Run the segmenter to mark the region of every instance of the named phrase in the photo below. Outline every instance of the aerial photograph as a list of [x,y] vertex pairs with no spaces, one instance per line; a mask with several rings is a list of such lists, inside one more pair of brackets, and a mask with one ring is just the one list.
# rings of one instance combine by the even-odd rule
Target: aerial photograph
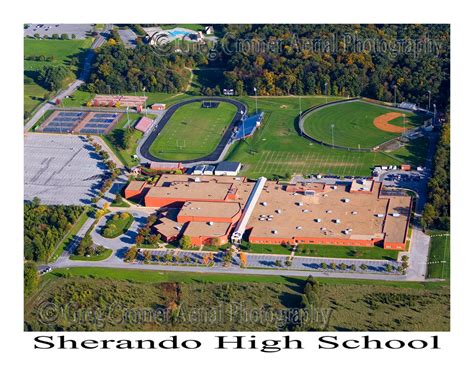
[[51,24],[29,23],[23,25],[24,263],[24,331],[256,331],[312,332],[450,331],[450,24]]

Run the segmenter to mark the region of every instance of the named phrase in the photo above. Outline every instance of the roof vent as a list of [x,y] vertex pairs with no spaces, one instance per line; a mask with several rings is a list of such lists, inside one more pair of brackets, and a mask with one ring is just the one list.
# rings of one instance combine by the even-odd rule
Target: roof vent
[[318,218],[314,220],[316,223],[320,223],[322,220],[319,218]]
[[209,221],[208,224],[209,225],[211,226],[215,223],[213,221]]
[[272,230],[272,234],[278,234],[278,231],[276,230]]
[[327,215],[328,214],[331,214],[332,212],[332,210],[326,210]]

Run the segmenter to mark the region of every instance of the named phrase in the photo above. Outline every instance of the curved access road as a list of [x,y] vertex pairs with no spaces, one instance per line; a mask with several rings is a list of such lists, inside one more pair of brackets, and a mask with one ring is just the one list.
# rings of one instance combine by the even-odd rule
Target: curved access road
[[147,135],[145,140],[140,149],[140,155],[149,161],[156,162],[173,162],[175,161],[161,159],[154,156],[149,151],[152,144],[172,116],[180,107],[194,102],[211,101],[225,102],[233,105],[238,109],[231,122],[227,127],[221,140],[214,151],[206,156],[200,157],[195,159],[179,161],[182,163],[195,163],[205,161],[217,161],[228,144],[230,142],[233,129],[246,113],[247,109],[246,105],[236,100],[230,98],[216,97],[198,97],[200,98],[189,99],[173,105],[170,107],[159,121],[153,131]]

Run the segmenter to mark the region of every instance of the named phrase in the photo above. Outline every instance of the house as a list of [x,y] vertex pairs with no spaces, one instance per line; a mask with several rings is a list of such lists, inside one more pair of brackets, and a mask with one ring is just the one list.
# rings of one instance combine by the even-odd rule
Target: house
[[214,175],[223,176],[237,176],[242,166],[240,162],[222,162],[217,165],[214,172]]
[[213,26],[207,25],[209,26],[205,26],[204,30],[204,34],[208,35],[212,35],[214,34],[214,30]]

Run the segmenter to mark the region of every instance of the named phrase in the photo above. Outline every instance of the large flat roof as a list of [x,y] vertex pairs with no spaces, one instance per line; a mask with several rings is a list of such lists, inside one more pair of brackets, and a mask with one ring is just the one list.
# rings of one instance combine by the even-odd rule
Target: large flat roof
[[195,222],[189,222],[183,234],[192,237],[209,237],[211,238],[226,235],[231,225],[230,223],[217,223]]
[[237,202],[205,202],[191,201],[185,203],[179,212],[179,216],[198,217],[218,217],[231,218],[238,214],[241,209],[241,205]]
[[232,184],[226,183],[187,182],[172,182],[167,185],[151,187],[146,197],[168,198],[185,199],[190,200],[194,199],[199,200],[220,201],[224,201],[226,197],[230,192],[232,188]]
[[[384,238],[384,233],[388,234],[393,242],[403,242],[407,217],[389,217],[389,224],[384,226],[387,214],[390,210],[388,201],[394,198],[378,198],[380,183],[374,183],[374,191],[367,193],[349,193],[350,185],[327,186],[324,192],[309,196],[298,193],[287,192],[279,185],[274,182],[267,182],[249,222],[249,227],[253,229],[250,235],[254,238],[291,238],[304,237],[363,240]],[[406,196],[396,198],[393,203],[393,208],[399,209],[401,214],[403,209],[410,207],[410,198]],[[345,235],[344,231],[351,229],[349,233]]]

